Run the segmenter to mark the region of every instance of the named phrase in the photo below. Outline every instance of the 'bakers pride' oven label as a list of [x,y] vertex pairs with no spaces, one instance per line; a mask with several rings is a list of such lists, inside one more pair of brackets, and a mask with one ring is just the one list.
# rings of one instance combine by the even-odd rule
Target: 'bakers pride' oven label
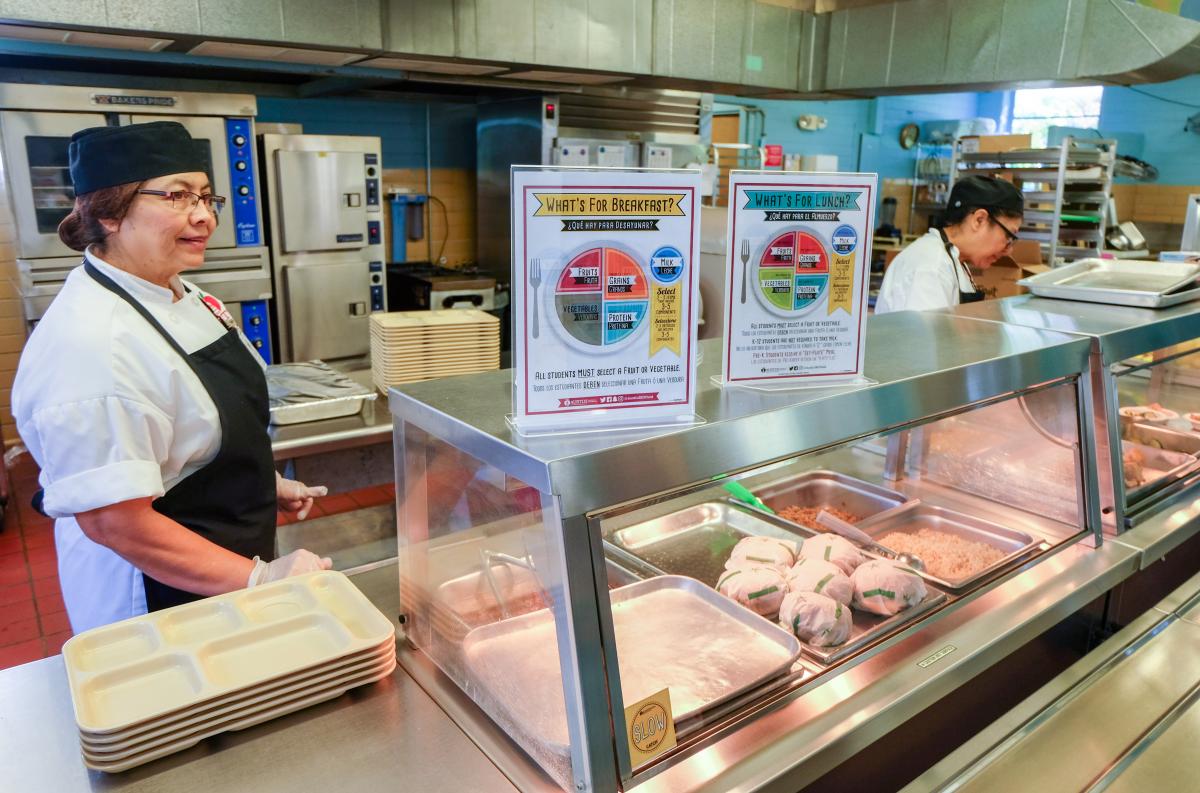
[[177,103],[177,97],[167,96],[122,95],[92,94],[92,102],[99,105],[148,106],[174,107]]

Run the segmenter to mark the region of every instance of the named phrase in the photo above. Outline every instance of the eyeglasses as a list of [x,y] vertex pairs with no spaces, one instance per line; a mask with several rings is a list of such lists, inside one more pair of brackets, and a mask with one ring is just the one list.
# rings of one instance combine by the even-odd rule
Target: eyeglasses
[[214,217],[218,217],[227,200],[225,197],[209,194],[201,195],[190,191],[182,190],[169,191],[146,189],[138,189],[137,193],[141,194],[158,196],[170,201],[172,208],[177,210],[190,211],[196,208],[199,203],[203,202],[207,210],[212,213]]
[[988,219],[1003,231],[1007,239],[1006,248],[1010,248],[1020,239],[1018,235],[1010,230],[996,219],[991,213],[988,213]]

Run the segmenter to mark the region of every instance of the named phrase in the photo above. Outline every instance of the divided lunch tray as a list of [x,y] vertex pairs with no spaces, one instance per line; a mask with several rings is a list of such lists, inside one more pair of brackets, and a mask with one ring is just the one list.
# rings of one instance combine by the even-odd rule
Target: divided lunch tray
[[367,655],[395,636],[392,623],[340,572],[321,571],[148,614],[85,632],[70,639],[62,649],[78,727],[84,737],[121,732],[254,687],[262,687],[355,655]]
[[186,729],[149,735],[125,746],[101,746],[83,745],[82,752],[89,765],[104,770],[115,770],[103,766],[134,760],[140,765],[162,750],[178,751],[211,736],[233,729],[241,729],[298,709],[297,703],[313,704],[338,697],[350,688],[375,681],[391,674],[397,663],[394,655],[376,662],[374,666],[362,669],[321,685],[308,685],[286,694],[259,703],[238,708],[231,708],[203,719]]

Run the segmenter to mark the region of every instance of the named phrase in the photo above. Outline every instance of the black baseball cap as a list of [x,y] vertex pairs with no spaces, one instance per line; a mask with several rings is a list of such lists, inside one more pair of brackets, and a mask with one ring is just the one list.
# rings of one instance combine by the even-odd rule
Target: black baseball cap
[[76,132],[71,138],[68,150],[70,176],[77,196],[100,189],[178,173],[203,172],[212,176],[211,159],[204,144],[192,138],[185,127],[178,122],[158,121],[131,125],[94,127]]
[[1022,193],[1016,186],[1006,180],[991,176],[972,175],[956,181],[951,191],[948,202],[948,209],[969,208],[981,208],[989,210],[996,210],[1007,215],[1023,215],[1025,210]]

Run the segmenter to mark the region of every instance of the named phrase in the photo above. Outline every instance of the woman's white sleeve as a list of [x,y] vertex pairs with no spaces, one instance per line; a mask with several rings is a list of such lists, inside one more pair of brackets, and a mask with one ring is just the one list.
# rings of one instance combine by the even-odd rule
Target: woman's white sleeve
[[65,517],[89,510],[137,498],[161,496],[164,492],[162,464],[167,458],[173,433],[172,423],[162,411],[152,405],[116,396],[105,396],[69,403],[50,405],[38,410],[21,429],[22,434],[33,432],[41,452],[41,483],[45,489],[43,510],[52,517]]

